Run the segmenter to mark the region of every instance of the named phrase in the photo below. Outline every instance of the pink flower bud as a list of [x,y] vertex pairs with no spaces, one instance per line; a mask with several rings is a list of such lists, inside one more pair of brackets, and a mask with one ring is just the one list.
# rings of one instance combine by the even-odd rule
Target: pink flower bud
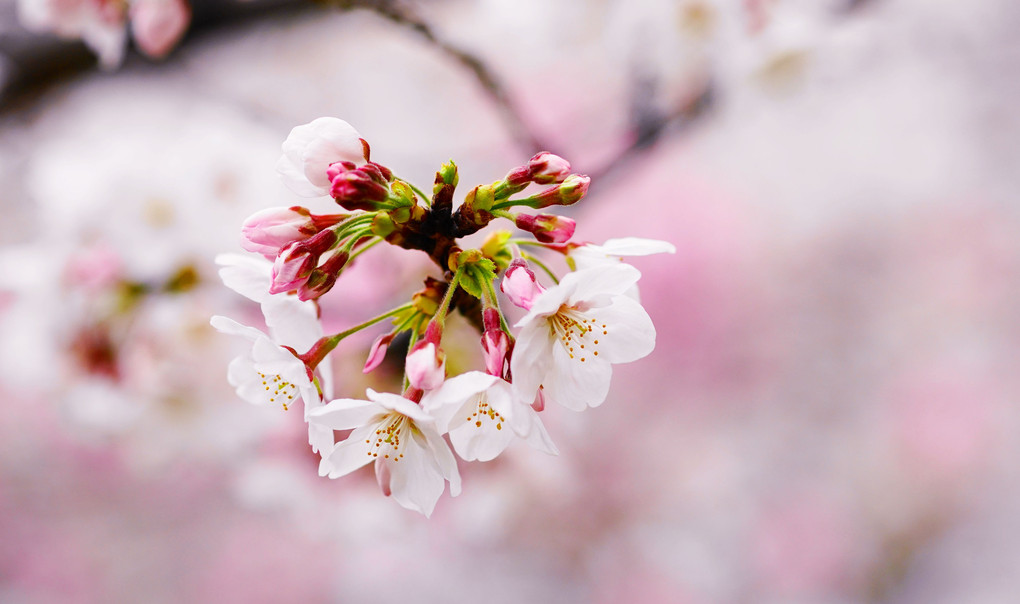
[[386,201],[390,194],[389,183],[393,174],[385,167],[371,162],[359,167],[351,162],[338,162],[330,165],[326,172],[331,184],[331,194],[338,204],[349,210],[374,210],[376,202]]
[[576,226],[576,222],[570,218],[554,215],[541,214],[537,215],[520,214],[516,218],[516,226],[535,235],[536,239],[541,242],[558,244],[567,242],[573,236]]
[[278,255],[283,247],[297,241],[302,241],[317,233],[319,230],[311,219],[311,212],[305,208],[296,206],[287,208],[281,207],[267,208],[256,213],[247,218],[242,227],[242,236],[241,247],[247,251],[259,253],[271,259]]
[[445,378],[445,359],[436,344],[429,342],[421,342],[407,355],[405,368],[410,384],[416,388],[423,390],[432,390],[441,386]]
[[528,311],[531,307],[535,298],[545,290],[537,281],[535,274],[527,265],[525,261],[518,259],[512,262],[505,272],[500,285],[501,290],[512,303]]
[[422,390],[432,390],[441,386],[445,378],[445,357],[439,346],[442,335],[441,327],[435,321],[431,321],[428,325],[422,340],[418,342],[405,359],[405,372],[412,387]]
[[582,199],[587,192],[590,182],[590,178],[584,175],[572,174],[565,179],[558,187],[548,189],[540,193],[533,198],[536,203],[528,205],[535,208],[542,208],[554,205],[571,205]]
[[336,282],[339,275],[349,258],[349,253],[342,252],[333,255],[320,266],[311,270],[306,280],[298,286],[298,298],[303,301],[316,299],[330,290]]
[[381,336],[374,341],[370,349],[369,354],[362,372],[366,374],[377,368],[384,360],[388,347],[395,337],[395,333],[389,333]]
[[561,157],[548,152],[540,152],[530,159],[528,164],[531,180],[538,184],[550,184],[563,182],[570,174],[571,165]]
[[130,5],[130,16],[132,35],[138,47],[143,53],[152,58],[161,58],[167,55],[182,37],[190,21],[191,13],[188,3],[183,0],[137,0]]
[[483,357],[487,373],[495,376],[502,377],[506,357],[510,347],[509,339],[506,333],[500,329],[486,330],[481,339],[483,351]]
[[305,241],[292,243],[283,248],[274,263],[272,271],[272,282],[269,293],[274,294],[290,291],[300,287],[316,267],[321,254],[331,249],[338,239],[335,232],[331,230],[325,230]]

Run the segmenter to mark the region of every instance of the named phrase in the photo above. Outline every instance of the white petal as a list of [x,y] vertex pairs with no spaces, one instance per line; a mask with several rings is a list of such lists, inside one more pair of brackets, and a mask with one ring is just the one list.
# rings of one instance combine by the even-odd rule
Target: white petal
[[287,156],[282,156],[276,164],[275,168],[277,172],[281,177],[285,185],[289,189],[294,193],[302,197],[321,197],[329,194],[329,188],[316,186],[309,182],[305,176],[302,168]]
[[434,423],[434,418],[423,410],[419,405],[401,396],[390,393],[380,393],[368,388],[367,393],[368,398],[376,403],[381,407],[388,410],[395,411],[410,418],[416,422],[422,422],[428,424]]
[[450,439],[458,455],[466,461],[488,461],[496,457],[507,448],[514,436],[514,432],[509,424],[503,425],[501,430],[496,429],[496,422],[487,418],[479,421],[481,425],[476,425],[475,420],[467,421],[463,418],[457,417],[449,433]]
[[607,240],[601,247],[601,251],[608,255],[617,256],[643,256],[662,253],[676,253],[676,247],[667,241],[634,237],[624,237]]
[[601,324],[605,324],[607,333],[600,336],[600,344],[599,349],[605,360],[614,363],[630,362],[647,356],[654,348],[656,336],[654,325],[644,309],[637,301],[625,296],[616,296],[610,306],[590,310],[587,314]]
[[572,305],[580,302],[593,301],[601,304],[599,297],[621,295],[637,282],[641,275],[637,269],[629,265],[621,263],[617,264],[600,266],[570,273],[563,278],[564,283],[569,278],[576,279],[578,283],[574,292],[570,299]]
[[450,484],[450,494],[455,497],[461,493],[461,480],[456,460],[445,441],[442,438],[435,430],[424,426],[419,426],[434,457],[442,474]]
[[520,332],[511,357],[511,369],[513,380],[513,385],[523,399],[534,399],[547,371],[551,368],[553,346],[558,343],[552,337],[547,319],[543,318],[522,327]]
[[313,451],[322,455],[332,450],[334,443],[334,438],[333,429],[319,424],[308,423],[309,439],[309,443]]
[[385,463],[391,475],[390,486],[392,496],[401,506],[421,513],[429,517],[445,488],[445,481],[439,468],[431,453],[423,443],[418,443],[416,438],[411,437],[405,448],[405,457],[397,461],[387,459],[376,463]]
[[364,426],[370,422],[377,416],[386,412],[375,402],[353,399],[337,399],[321,407],[312,409],[308,413],[308,422],[323,425],[335,430],[343,430]]
[[529,446],[552,455],[559,455],[558,449],[547,432],[538,414],[529,406],[515,409],[514,424],[514,430],[518,435],[523,437]]
[[323,456],[319,466],[319,475],[335,478],[345,475],[371,462],[374,458],[369,454],[370,445],[365,443],[366,438],[375,428],[374,424],[354,430],[347,439],[335,445],[330,453]]
[[240,336],[254,342],[261,338],[268,338],[265,334],[258,329],[248,326],[243,325],[227,317],[217,315],[210,318],[210,324],[216,329],[222,333]]
[[216,264],[220,265],[219,275],[224,284],[229,288],[254,301],[259,302],[267,296],[271,280],[272,263],[262,258],[250,255],[232,254],[221,254],[215,257]]
[[596,407],[603,403],[608,393],[612,371],[610,363],[598,357],[588,357],[585,362],[580,362],[579,357],[572,359],[562,346],[553,346],[554,368],[548,372],[543,384],[546,397],[572,410],[581,411],[588,407]]
[[427,413],[435,418],[440,433],[446,432],[451,418],[469,399],[491,387],[500,378],[477,371],[471,371],[445,381],[441,387],[424,395],[421,406]]

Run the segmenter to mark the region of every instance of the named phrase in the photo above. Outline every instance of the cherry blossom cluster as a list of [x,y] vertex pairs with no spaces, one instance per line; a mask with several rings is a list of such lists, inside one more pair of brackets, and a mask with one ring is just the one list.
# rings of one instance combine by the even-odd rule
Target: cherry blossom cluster
[[[489,461],[518,439],[550,455],[558,452],[540,417],[549,401],[579,411],[602,404],[608,394],[613,364],[630,362],[650,354],[655,344],[655,327],[637,299],[638,270],[621,261],[622,257],[675,251],[667,242],[630,238],[610,240],[601,245],[573,241],[575,221],[561,215],[531,211],[574,204],[586,195],[590,178],[572,172],[568,161],[550,153],[539,153],[499,181],[474,187],[455,208],[458,167],[451,161],[439,168],[430,196],[371,159],[369,145],[350,124],[335,118],[320,118],[291,130],[276,168],[292,192],[305,197],[331,196],[340,211],[319,215],[302,206],[270,208],[253,214],[242,227],[242,247],[253,255],[221,255],[218,260],[224,284],[261,305],[268,333],[218,315],[211,322],[220,331],[247,339],[251,349],[229,365],[228,378],[240,397],[252,403],[290,408],[301,403],[312,449],[321,456],[319,474],[336,479],[372,462],[381,489],[403,506],[430,516],[448,481],[451,495],[458,495],[462,483],[453,451],[464,461]],[[319,302],[337,283],[345,268],[380,243],[428,254],[440,277],[429,277],[408,302],[336,334],[323,334]],[[334,398],[329,356],[347,336],[386,322],[391,326],[367,350],[364,372],[379,368],[391,346],[406,342],[401,393],[367,391],[367,399]],[[483,369],[449,376],[443,344],[447,317],[460,313],[480,334],[476,358]],[[559,277],[537,254],[561,254],[567,273]],[[488,234],[479,247],[462,247],[463,238],[485,229]],[[512,327],[500,304],[507,301],[521,309]],[[488,227],[497,221],[510,222],[526,236]],[[522,195],[531,184],[543,188],[532,195]]]
[[161,58],[167,55],[184,35],[191,19],[191,10],[187,0],[18,0],[19,21],[28,29],[40,32],[50,32],[64,38],[81,39],[98,57],[102,67],[109,69],[117,67],[123,59],[129,32],[139,50],[150,58]]

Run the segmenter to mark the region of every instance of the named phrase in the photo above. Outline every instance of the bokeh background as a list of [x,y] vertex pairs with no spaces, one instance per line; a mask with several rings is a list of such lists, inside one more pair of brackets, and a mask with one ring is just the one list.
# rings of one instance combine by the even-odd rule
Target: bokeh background
[[[1007,603],[1020,599],[1020,366],[1020,6],[1010,0],[475,0],[306,2],[193,0],[191,29],[162,62],[129,51],[119,68],[101,70],[85,45],[22,28],[14,0],[1,1],[0,18],[0,602],[80,602],[748,602]],[[584,240],[640,235],[674,242],[677,254],[638,259],[643,300],[659,331],[653,355],[617,369],[609,401],[582,414],[549,407],[543,417],[562,454],[554,459],[518,443],[493,463],[462,465],[466,488],[459,498],[444,497],[429,521],[381,496],[369,469],[333,482],[318,478],[299,415],[248,406],[224,380],[233,345],[207,325],[214,312],[257,321],[257,308],[218,284],[212,257],[238,248],[238,225],[257,208],[300,203],[278,180],[272,168],[289,128],[325,114],[348,120],[373,144],[373,158],[413,182],[427,184],[442,161],[457,160],[463,187],[500,178],[540,148],[561,154],[594,179],[588,198],[569,210]],[[323,312],[331,326],[349,325],[406,298],[429,269],[417,258],[381,252],[344,275]],[[361,376],[365,341],[341,348],[334,363],[341,395],[355,396],[387,375]]]

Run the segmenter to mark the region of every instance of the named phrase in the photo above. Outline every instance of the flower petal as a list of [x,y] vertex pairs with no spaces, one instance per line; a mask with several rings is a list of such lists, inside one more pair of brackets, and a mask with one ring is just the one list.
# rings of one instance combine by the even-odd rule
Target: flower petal
[[401,506],[421,513],[427,517],[431,515],[437,502],[445,488],[445,481],[439,468],[430,451],[426,448],[424,443],[419,443],[413,435],[405,448],[405,457],[399,460],[384,460],[376,463],[385,463],[390,473],[390,489],[393,497]]
[[612,296],[621,295],[637,282],[641,275],[640,271],[628,264],[617,264],[600,266],[570,273],[562,279],[561,284],[570,279],[574,279],[578,282],[574,292],[570,297],[570,303],[575,304],[579,302],[594,302],[601,305],[599,298],[608,295]]
[[210,324],[221,333],[240,336],[253,342],[257,341],[261,338],[267,338],[266,334],[255,328],[241,324],[234,320],[224,316],[217,315],[210,318]]
[[365,426],[375,417],[386,412],[378,404],[371,401],[352,399],[337,399],[321,407],[310,410],[307,414],[309,422],[325,426],[335,430],[343,430]]
[[553,369],[548,372],[543,382],[545,396],[550,399],[572,410],[581,411],[588,407],[596,407],[602,404],[608,394],[612,371],[611,363],[598,357],[588,357],[585,362],[580,362],[579,357],[571,359],[563,346],[553,346]]
[[366,437],[375,429],[375,425],[367,425],[353,431],[348,438],[341,442],[336,444],[330,452],[322,457],[319,466],[319,475],[334,479],[347,474],[371,462],[374,458],[369,453],[369,445],[365,443]]
[[610,306],[593,309],[587,313],[599,323],[607,325],[607,333],[601,336],[600,350],[606,360],[612,363],[622,363],[634,361],[648,355],[654,349],[656,337],[654,325],[646,312],[638,302],[625,296],[616,296]]
[[533,400],[537,394],[538,389],[550,367],[549,361],[552,357],[552,349],[556,342],[551,334],[547,318],[538,317],[529,323],[522,326],[511,357],[511,370],[513,378],[513,385],[522,399]]

